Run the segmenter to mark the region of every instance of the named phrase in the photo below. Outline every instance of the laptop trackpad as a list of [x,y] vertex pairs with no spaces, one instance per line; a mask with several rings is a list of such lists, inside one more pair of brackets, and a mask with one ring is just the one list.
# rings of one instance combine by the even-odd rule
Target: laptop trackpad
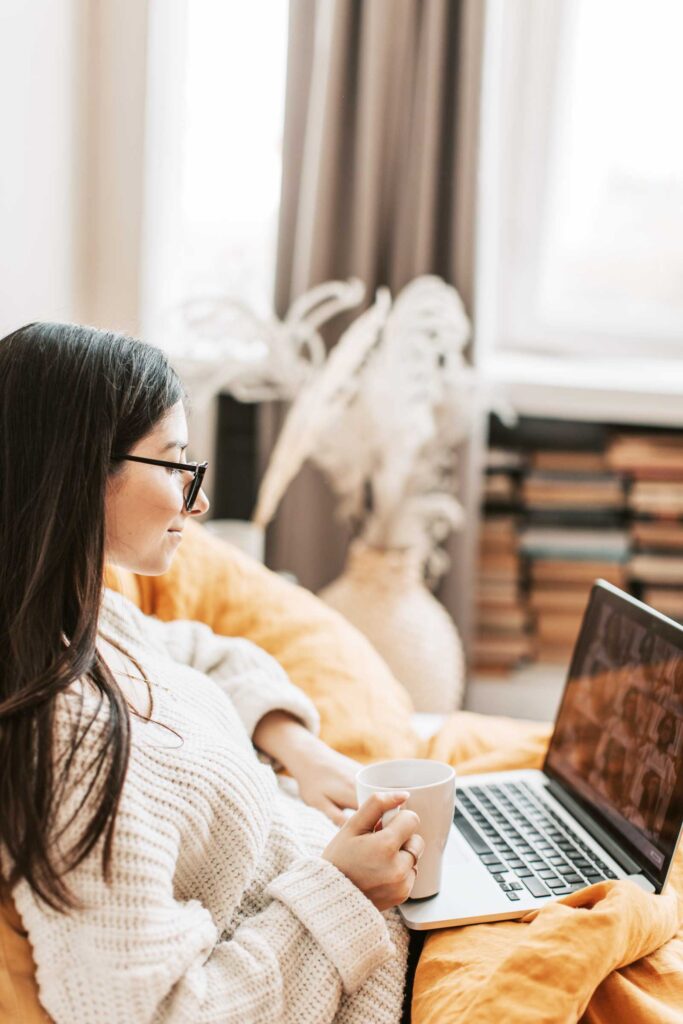
[[399,909],[409,927],[435,927],[438,921],[445,925],[463,923],[469,918],[475,920],[501,916],[504,901],[502,892],[479,863],[461,863],[456,865],[451,862],[444,865],[441,891],[437,896],[424,900],[407,900]]
[[450,834],[444,854],[444,867],[448,864],[454,865],[461,864],[474,863],[480,865],[479,861],[471,846],[462,837],[455,828],[451,828]]

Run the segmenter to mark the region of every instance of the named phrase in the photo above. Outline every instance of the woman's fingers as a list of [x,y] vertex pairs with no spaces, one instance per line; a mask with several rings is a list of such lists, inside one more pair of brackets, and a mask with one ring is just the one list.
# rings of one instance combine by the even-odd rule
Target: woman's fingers
[[383,832],[387,838],[391,838],[397,849],[405,845],[406,841],[417,832],[420,823],[418,815],[414,812],[409,810],[402,810],[384,827]]
[[423,839],[417,832],[401,846],[401,851],[409,853],[414,859],[414,864],[416,865],[423,853],[425,848],[425,844]]
[[407,881],[407,895],[405,896],[405,900],[409,898],[415,883],[417,876],[417,872],[415,868],[412,868],[409,874],[409,878]]
[[347,823],[349,815],[333,801],[324,796],[319,796],[314,803],[310,804],[323,813],[337,825],[341,827]]
[[343,798],[338,801],[340,805],[349,808],[356,810],[358,809],[358,803],[355,788],[353,787],[346,793],[345,793]]
[[401,902],[409,898],[415,883],[417,876],[417,872],[414,866],[410,870],[406,879],[403,898]]
[[347,823],[348,815],[344,810],[330,801],[326,801],[326,807],[323,809],[327,816],[337,825],[341,827]]
[[373,831],[377,822],[386,811],[394,809],[404,803],[408,799],[409,793],[402,791],[392,791],[390,792],[374,793],[363,803],[359,809],[347,822],[347,828],[357,835]]
[[[395,819],[380,832],[374,833],[375,826],[386,812],[400,807],[409,796],[405,791],[376,792],[364,802],[359,810],[349,818],[323,852],[323,857],[329,860],[365,893],[378,909],[383,910],[401,903],[410,896],[416,877],[416,865],[424,849],[424,842],[417,832],[419,818],[414,812],[399,810]],[[337,813],[343,821],[344,811],[326,801],[325,812],[335,820]]]
[[354,786],[346,784],[344,780],[335,780],[334,784],[326,788],[326,796],[341,807],[350,807],[357,810],[358,805]]
[[416,870],[412,864],[412,859],[409,857],[411,866],[404,869],[403,859],[408,857],[405,851],[401,851],[401,866],[402,870],[400,879],[395,880],[393,884],[385,890],[383,894],[386,900],[387,906],[396,906],[408,899],[416,881],[417,874]]

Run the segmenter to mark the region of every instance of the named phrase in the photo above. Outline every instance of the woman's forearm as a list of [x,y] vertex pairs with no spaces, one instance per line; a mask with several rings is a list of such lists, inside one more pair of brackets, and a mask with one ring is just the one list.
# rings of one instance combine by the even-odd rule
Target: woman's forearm
[[252,739],[255,746],[284,767],[297,784],[300,798],[306,803],[320,810],[339,826],[344,825],[346,811],[357,807],[355,787],[355,775],[360,767],[358,763],[333,750],[305,727],[292,715],[283,711],[273,711],[263,716],[254,731]]
[[252,738],[254,745],[264,753],[287,768],[297,756],[320,742],[298,719],[287,712],[276,710],[263,716],[255,728]]

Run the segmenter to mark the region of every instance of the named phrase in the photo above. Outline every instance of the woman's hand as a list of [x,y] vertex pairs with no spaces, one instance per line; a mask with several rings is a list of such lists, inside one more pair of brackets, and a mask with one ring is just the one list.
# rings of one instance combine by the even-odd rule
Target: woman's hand
[[286,767],[298,783],[299,793],[304,802],[320,810],[336,824],[342,826],[346,823],[348,815],[344,811],[358,807],[355,786],[355,775],[363,765],[335,751],[323,742],[316,739],[316,744],[306,744]]
[[322,856],[333,864],[357,886],[379,911],[383,911],[404,902],[410,895],[416,876],[416,864],[424,850],[424,841],[417,833],[419,818],[413,811],[401,810],[384,829],[374,831],[383,813],[403,804],[408,797],[406,792],[375,793],[368,798],[326,847]]
[[357,762],[335,751],[305,728],[296,719],[284,712],[274,711],[265,716],[254,731],[253,742],[260,749],[281,763],[288,772],[297,782],[301,798],[308,804],[322,811],[337,825],[344,825],[347,819],[344,810],[357,808],[355,785],[355,775],[362,766]]

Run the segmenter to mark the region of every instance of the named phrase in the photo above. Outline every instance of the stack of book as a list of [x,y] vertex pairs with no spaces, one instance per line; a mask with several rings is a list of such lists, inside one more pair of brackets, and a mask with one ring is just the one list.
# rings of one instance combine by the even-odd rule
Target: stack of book
[[572,651],[593,581],[599,576],[622,586],[626,579],[624,565],[628,555],[628,536],[623,529],[624,491],[622,478],[607,465],[604,450],[565,449],[537,450],[529,454],[529,468],[522,485],[522,498],[527,526],[520,538],[520,551],[526,560],[530,605],[534,613],[538,657],[546,661],[566,661]]
[[593,582],[600,577],[630,592],[670,617],[683,622],[683,433],[608,427],[603,424],[522,418],[513,429],[491,420],[491,444],[487,467],[477,603],[476,665],[480,668],[510,669],[528,658],[567,663],[573,649]]
[[519,535],[515,515],[488,513],[481,524],[479,571],[477,586],[477,632],[475,640],[474,657],[476,667],[483,671],[507,671],[532,655],[528,605],[520,587]]
[[632,589],[647,603],[673,618],[683,621],[683,435],[658,432],[624,432],[616,433],[607,449],[608,464],[625,475],[629,482],[627,504],[631,516],[630,533],[632,552],[628,567]]
[[525,506],[531,511],[561,512],[565,521],[575,516],[576,511],[581,512],[619,512],[623,510],[624,498],[622,482],[619,476],[607,470],[602,453],[574,451],[537,451],[530,455],[530,471],[526,474],[522,487],[522,496]]
[[531,655],[531,640],[528,628],[528,609],[521,590],[518,525],[520,479],[524,470],[524,459],[518,449],[492,445],[487,452],[483,500],[484,512],[480,530],[479,566],[476,597],[476,631],[473,654],[476,668],[486,672],[509,671]]
[[629,549],[629,535],[625,529],[590,529],[568,526],[560,527],[532,526],[522,530],[520,537],[520,553],[528,559],[529,604],[534,613],[538,657],[546,661],[566,661],[572,653],[592,584],[598,576],[623,587],[626,581],[626,565]]
[[486,456],[486,470],[484,480],[484,491],[483,498],[485,510],[489,512],[503,509],[508,510],[516,510],[519,506],[519,484],[520,476],[524,468],[524,461],[520,451],[499,447],[489,447]]

